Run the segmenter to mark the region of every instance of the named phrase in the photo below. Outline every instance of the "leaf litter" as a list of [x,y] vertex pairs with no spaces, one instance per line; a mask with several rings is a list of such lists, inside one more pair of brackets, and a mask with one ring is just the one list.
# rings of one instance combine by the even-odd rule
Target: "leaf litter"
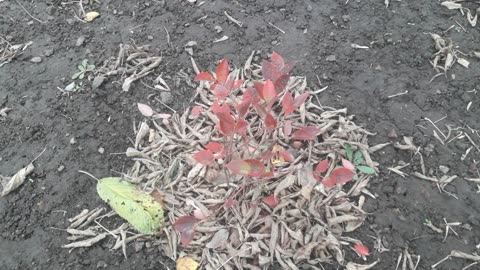
[[[361,153],[365,164],[375,171],[378,164],[371,159],[368,138],[372,134],[353,122],[353,116],[347,114],[345,109],[337,110],[315,105],[307,96],[315,94],[307,86],[306,77],[292,76],[285,84],[285,89],[292,93],[292,102],[288,101],[283,106],[296,108],[300,101],[306,102],[285,117],[294,132],[289,136],[284,136],[282,128],[273,128],[273,137],[281,148],[290,150],[292,145],[303,145],[309,149],[299,148],[281,156],[288,159],[275,164],[275,168],[262,180],[253,180],[250,168],[255,168],[255,174],[263,175],[272,168],[265,168],[253,161],[230,161],[226,168],[236,171],[241,175],[226,174],[215,163],[210,165],[211,154],[218,155],[218,145],[210,144],[206,150],[201,147],[217,140],[215,128],[218,118],[197,108],[209,107],[215,98],[207,83],[202,83],[197,88],[194,102],[197,107],[193,115],[189,108],[182,113],[174,113],[168,120],[151,118],[142,122],[143,130],[138,129],[135,147],[126,152],[133,159],[134,164],[124,178],[141,186],[145,191],[156,191],[162,194],[165,214],[163,232],[159,239],[149,238],[157,243],[167,256],[175,260],[179,258],[178,245],[182,244],[189,258],[204,265],[205,269],[249,269],[258,265],[264,267],[277,263],[284,268],[297,269],[303,265],[318,265],[334,261],[345,263],[345,248],[350,249],[361,241],[345,237],[345,233],[351,232],[361,226],[368,214],[361,209],[365,199],[362,193],[371,194],[367,189],[369,181],[373,176],[369,170],[364,173],[361,169],[355,172],[357,178],[352,182],[353,172],[347,169],[334,171],[336,165],[348,158],[343,147],[348,144],[356,152]],[[137,52],[150,59],[143,51],[122,45],[117,61],[111,61],[104,69],[104,76],[120,75],[138,79],[138,73],[149,74],[148,66],[135,64],[132,59],[137,59]],[[253,63],[250,57],[244,67],[232,71],[224,76],[234,80],[243,80],[243,84],[250,84],[261,78],[261,66]],[[251,120],[245,131],[252,135],[251,148],[256,149],[264,148],[265,140],[263,121]],[[322,173],[337,182],[330,188],[326,187],[313,177],[313,165],[326,159],[330,165]],[[370,269],[375,263],[368,265],[347,264],[348,269]],[[102,234],[106,231],[99,226],[99,216],[94,220],[97,226],[85,227]],[[72,220],[78,228],[88,217],[83,211],[83,216]],[[282,108],[281,100],[273,100],[272,113]],[[237,149],[241,156],[249,156],[251,149]],[[120,241],[124,241],[117,229],[114,233],[106,232]],[[140,105],[142,113],[147,116],[152,113],[149,108]],[[361,254],[366,255],[368,248],[360,246]],[[195,156],[200,150],[210,152]],[[242,174],[242,168],[248,168],[249,172]],[[209,215],[199,215],[203,209]],[[203,162],[193,161],[192,156]],[[389,144],[377,146],[377,150]]]

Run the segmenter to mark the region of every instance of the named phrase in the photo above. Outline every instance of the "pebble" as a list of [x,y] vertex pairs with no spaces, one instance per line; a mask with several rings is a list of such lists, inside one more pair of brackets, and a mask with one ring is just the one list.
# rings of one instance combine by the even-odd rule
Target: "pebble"
[[223,30],[224,29],[220,26],[218,25],[214,27],[214,28],[217,33],[221,33]]
[[76,143],[76,141],[74,137],[73,136],[70,140],[70,144],[72,144],[72,145]]
[[314,9],[313,8],[310,4],[307,6],[307,11],[310,12]]
[[105,78],[105,77],[100,75],[95,77],[92,83],[92,89],[94,90],[96,89],[104,82]]
[[343,14],[342,19],[344,22],[348,22],[351,21],[351,17],[348,15],[344,15]]
[[52,48],[48,48],[50,49],[46,49],[44,52],[44,54],[47,58],[48,57],[54,54],[54,49]]
[[278,41],[276,40],[274,40],[270,43],[273,45],[277,45],[278,43]]
[[153,40],[154,37],[150,35],[149,35],[146,37],[150,40]]
[[30,61],[34,63],[40,63],[42,60],[42,58],[37,56],[38,57],[33,57]]
[[62,165],[60,166],[59,166],[57,170],[58,172],[62,172],[65,168],[66,167]]
[[109,265],[107,263],[103,261],[99,261],[96,266],[96,268],[105,268]]
[[141,251],[145,243],[146,242],[142,242],[136,241],[138,242],[135,242],[134,246],[135,252],[137,252]]
[[336,56],[334,55],[330,55],[326,57],[326,61],[333,62],[337,61],[336,60]]
[[81,36],[77,38],[76,42],[76,46],[79,47],[83,45],[85,40],[85,37],[83,36]]
[[160,98],[162,101],[163,102],[167,104],[171,103],[173,101],[173,97],[171,93],[167,91],[164,91],[160,93]]
[[103,147],[100,147],[98,150],[98,151],[100,154],[104,154],[105,150]]
[[446,166],[442,165],[441,166],[440,164],[439,169],[443,174],[447,174],[448,173],[450,169]]

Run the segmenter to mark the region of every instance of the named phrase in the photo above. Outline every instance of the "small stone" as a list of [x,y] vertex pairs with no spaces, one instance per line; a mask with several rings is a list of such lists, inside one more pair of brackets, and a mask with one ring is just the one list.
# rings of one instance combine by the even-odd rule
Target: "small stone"
[[117,14],[117,10],[115,8],[113,11],[114,16],[115,15]]
[[138,241],[134,243],[134,248],[136,253],[137,252],[141,251],[144,246],[145,242],[142,242]]
[[398,137],[397,133],[396,133],[395,129],[392,129],[388,134],[387,136],[390,138],[393,138],[394,139]]
[[107,263],[103,261],[99,261],[96,266],[97,270],[99,268],[105,268],[109,265]]
[[59,166],[57,170],[58,172],[62,172],[65,168],[65,167],[66,166],[63,165]]
[[310,4],[307,6],[307,11],[310,12],[314,9],[313,8]]
[[440,164],[439,169],[443,174],[447,174],[448,173],[450,169],[446,166],[442,165],[441,166]]
[[149,242],[146,242],[145,245],[146,248],[149,248],[153,245]]
[[103,147],[100,147],[98,150],[98,151],[100,154],[104,154],[105,150]]
[[169,104],[173,101],[173,97],[171,93],[168,91],[164,91],[160,93],[160,98],[164,103]]
[[342,19],[344,22],[348,22],[351,21],[351,17],[348,15],[344,15],[343,14]]
[[38,57],[33,57],[30,61],[34,63],[38,63],[42,62],[42,58],[37,56]]
[[72,25],[74,24],[74,19],[66,19],[67,24]]
[[70,140],[70,144],[72,144],[72,145],[76,143],[75,137],[72,137]]
[[147,39],[152,40],[153,40],[154,37],[150,35],[149,36],[148,34]]
[[436,94],[440,94],[438,95],[442,94],[441,90],[437,89],[436,92]]
[[335,62],[336,60],[336,56],[334,55],[330,55],[326,57],[326,61],[331,62]]
[[278,41],[276,40],[274,40],[270,43],[273,45],[277,45],[278,43]]
[[44,52],[44,54],[47,58],[48,57],[54,54],[54,49],[52,48],[48,48],[50,49],[46,49]]
[[190,41],[184,46],[187,47],[192,47],[197,46],[197,42],[195,41]]
[[92,83],[92,89],[94,90],[96,89],[104,82],[105,78],[104,76],[100,75],[95,77]]
[[83,36],[81,36],[77,38],[76,42],[76,46],[79,47],[83,45],[85,40],[85,37]]
[[224,29],[220,26],[218,25],[214,27],[214,28],[217,33],[221,33],[223,30]]

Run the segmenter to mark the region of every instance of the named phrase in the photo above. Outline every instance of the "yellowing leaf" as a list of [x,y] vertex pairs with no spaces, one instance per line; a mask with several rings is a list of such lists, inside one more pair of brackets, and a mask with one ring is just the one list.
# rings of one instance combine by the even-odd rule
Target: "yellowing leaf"
[[85,14],[84,20],[88,22],[91,22],[92,21],[99,16],[101,15],[97,12],[93,11],[94,12],[89,12]]
[[198,268],[199,264],[194,260],[188,257],[182,257],[176,260],[176,269],[179,270],[195,270]]
[[103,200],[109,204],[117,214],[126,220],[137,230],[141,233],[148,234],[154,234],[159,232],[163,224],[164,214],[161,206],[153,197],[138,189],[136,185],[115,177],[107,177],[99,180],[97,184],[97,192],[102,200]]

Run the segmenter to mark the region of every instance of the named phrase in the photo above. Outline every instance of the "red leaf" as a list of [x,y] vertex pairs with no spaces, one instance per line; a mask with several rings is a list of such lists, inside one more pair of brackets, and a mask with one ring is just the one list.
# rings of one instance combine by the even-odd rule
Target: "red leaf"
[[280,201],[275,199],[275,198],[273,194],[263,198],[262,201],[263,202],[272,208],[273,208],[278,205]]
[[299,107],[305,102],[309,95],[308,91],[307,93],[304,93],[294,99],[293,104],[294,107],[297,108]]
[[232,197],[230,197],[232,196],[228,197],[224,205],[226,207],[224,208],[228,208],[232,207],[234,202]]
[[212,75],[210,73],[206,72],[201,72],[195,76],[194,79],[196,81],[214,81],[214,79]]
[[211,164],[213,162],[214,158],[213,153],[209,150],[201,150],[192,156],[193,159],[202,164],[207,166]]
[[273,50],[271,57],[271,63],[275,66],[277,70],[282,70],[285,64],[285,63],[283,59],[279,54],[274,51]]
[[246,130],[246,128],[248,125],[248,123],[247,122],[243,120],[239,120],[239,122],[238,120],[235,126],[235,132],[239,134],[244,134]]
[[284,124],[283,131],[285,136],[289,137],[292,131],[292,128],[291,121],[285,121]]
[[282,92],[288,84],[288,83],[290,76],[291,75],[285,74],[280,76],[275,80],[274,86],[275,84],[275,90],[278,94]]
[[277,123],[274,117],[269,113],[267,113],[265,119],[264,118],[264,123],[267,128],[271,130],[275,129],[277,125]]
[[239,175],[250,176],[254,177],[263,176],[266,172],[264,164],[260,161],[256,159],[247,159],[243,160],[234,160],[225,166],[232,172]]
[[194,236],[195,230],[195,228],[199,220],[196,218],[192,216],[183,216],[179,218],[178,218],[173,225],[174,229],[180,232],[180,236],[182,245],[185,247],[192,241]]
[[263,99],[268,103],[270,103],[274,101],[276,97],[275,87],[272,82],[273,81],[267,80],[264,85],[263,88]]
[[200,106],[194,106],[191,111],[191,115],[194,116],[198,116],[202,111],[202,107]]
[[279,153],[281,158],[286,161],[289,162],[294,162],[295,160],[294,156],[288,151],[286,150],[281,150]]
[[294,101],[292,96],[290,92],[287,91],[284,96],[281,103],[284,113],[285,117],[289,115],[295,108],[293,107],[293,103]]
[[260,82],[253,82],[255,90],[257,94],[260,98],[264,100],[263,91],[264,83]]
[[292,70],[296,63],[293,61],[289,62],[285,63],[285,64],[282,70],[281,69],[282,74],[289,74],[291,70]]
[[349,161],[345,159],[342,159],[342,166],[351,171],[354,171],[355,169],[354,165]]
[[323,159],[325,160],[320,161],[315,168],[315,172],[319,173],[320,174],[326,172],[328,169],[328,159]]
[[224,86],[218,83],[214,89],[214,94],[217,99],[221,100],[225,99],[228,95],[229,92],[227,88]]
[[228,77],[229,72],[228,63],[227,59],[223,58],[217,67],[216,72],[216,78],[218,82],[224,84],[226,81]]
[[327,177],[323,179],[321,183],[326,187],[329,188],[331,188],[335,186],[335,179],[330,177]]
[[260,156],[261,160],[268,160],[272,159],[275,155],[272,151],[268,150],[264,150],[266,151],[262,152]]
[[207,149],[214,153],[218,153],[222,151],[223,147],[220,143],[214,142],[210,142],[204,146]]
[[354,247],[354,249],[358,255],[364,257],[364,256],[368,256],[369,254],[369,252],[368,247],[362,244],[355,244]]
[[257,113],[261,118],[265,118],[265,117],[267,113],[265,107],[259,104],[255,104],[254,107]]
[[219,126],[219,131],[226,136],[230,136],[234,134],[236,129],[236,124],[234,118],[229,114],[217,114],[217,116],[219,119],[218,128]]
[[343,168],[338,168],[334,170],[330,173],[329,178],[334,180],[331,180],[336,184],[343,184],[348,182],[353,179],[354,174],[351,170],[341,167]]
[[280,74],[279,72],[272,63],[265,60],[263,60],[261,66],[263,77],[268,80],[276,81],[279,76],[280,78]]
[[291,137],[292,139],[297,140],[311,140],[318,136],[321,131],[321,130],[316,127],[312,126],[307,126],[303,128],[294,132]]

